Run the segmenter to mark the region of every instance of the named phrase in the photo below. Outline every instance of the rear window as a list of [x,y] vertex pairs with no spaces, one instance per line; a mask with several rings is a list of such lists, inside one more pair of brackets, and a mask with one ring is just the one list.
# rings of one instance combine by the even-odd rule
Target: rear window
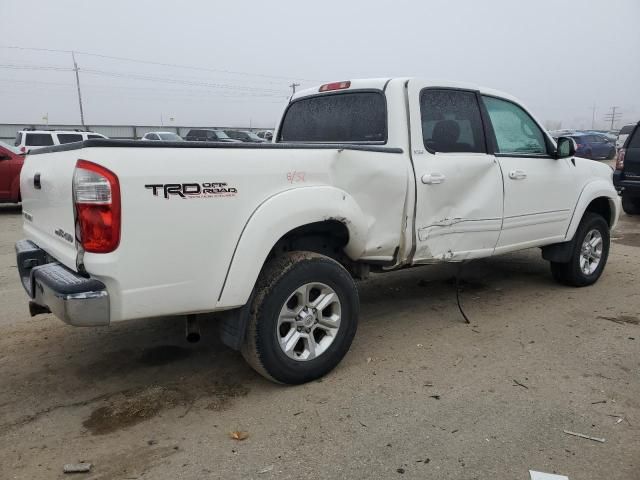
[[282,124],[279,141],[284,142],[339,143],[384,143],[387,139],[386,110],[386,101],[382,92],[354,92],[316,96],[297,100],[290,105],[285,114]]
[[63,144],[82,141],[83,139],[81,134],[57,134],[58,140],[60,144]]
[[630,134],[633,130],[635,126],[636,125],[627,125],[623,127],[622,128],[619,133],[620,134],[626,134],[626,135]]
[[26,133],[26,137],[25,146],[50,146],[54,144],[53,139],[51,134]]

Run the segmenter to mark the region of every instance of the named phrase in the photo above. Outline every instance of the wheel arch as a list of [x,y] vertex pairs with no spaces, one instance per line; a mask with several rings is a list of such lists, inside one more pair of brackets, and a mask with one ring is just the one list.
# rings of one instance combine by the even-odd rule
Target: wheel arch
[[[334,187],[318,186],[291,189],[270,197],[257,207],[248,220],[241,234],[226,273],[226,277],[217,302],[216,309],[226,309],[244,305],[250,296],[265,261],[280,249],[287,250],[290,241],[302,238],[319,237],[323,235],[335,236],[335,242],[327,246],[331,249],[340,248],[347,258],[355,260],[361,256],[365,249],[366,234],[368,229],[365,216],[356,201],[347,193]],[[313,244],[305,243],[307,249],[326,254],[321,245],[314,249]]]
[[616,192],[611,183],[603,180],[587,184],[581,193],[573,213],[572,219],[569,224],[565,238],[569,240],[573,239],[582,218],[587,211],[599,214],[605,218],[611,230],[616,226],[620,212],[620,200]]

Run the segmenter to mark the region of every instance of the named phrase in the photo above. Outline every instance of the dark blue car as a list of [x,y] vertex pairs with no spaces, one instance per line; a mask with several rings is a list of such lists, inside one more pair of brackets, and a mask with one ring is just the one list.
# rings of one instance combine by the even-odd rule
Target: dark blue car
[[579,134],[581,133],[577,133],[569,136],[576,142],[576,156],[595,160],[608,159],[614,159],[616,152],[616,148],[614,143],[602,135],[589,133]]

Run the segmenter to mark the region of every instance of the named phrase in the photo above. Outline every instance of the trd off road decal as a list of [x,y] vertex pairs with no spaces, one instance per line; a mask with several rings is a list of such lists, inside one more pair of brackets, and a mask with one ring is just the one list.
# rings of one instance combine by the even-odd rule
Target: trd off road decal
[[163,195],[165,199],[169,199],[173,195],[184,199],[189,198],[206,198],[233,197],[238,193],[237,189],[223,182],[202,182],[204,183],[146,184],[145,189],[151,189],[154,196]]

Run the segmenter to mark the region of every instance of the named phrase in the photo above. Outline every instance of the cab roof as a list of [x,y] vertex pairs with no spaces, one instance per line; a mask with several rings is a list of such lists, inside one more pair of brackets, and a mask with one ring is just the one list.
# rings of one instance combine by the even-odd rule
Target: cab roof
[[[435,79],[427,79],[415,77],[398,77],[396,78],[377,78],[346,80],[343,82],[350,82],[349,86],[345,88],[341,88],[340,91],[368,90],[366,89],[383,90],[392,86],[403,85],[406,81],[413,82],[417,82],[425,86],[462,89],[478,91],[484,94],[503,98],[520,103],[518,99],[506,93],[497,90],[484,87],[469,83]],[[338,90],[331,90],[324,92],[320,92],[321,85],[306,89],[301,90],[291,97],[292,101],[306,96],[329,94]]]

